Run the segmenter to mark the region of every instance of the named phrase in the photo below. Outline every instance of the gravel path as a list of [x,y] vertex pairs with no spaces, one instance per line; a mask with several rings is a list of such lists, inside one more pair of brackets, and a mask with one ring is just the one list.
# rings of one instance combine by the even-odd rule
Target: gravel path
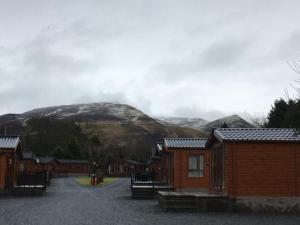
[[133,224],[138,225],[166,225],[170,224],[175,225],[179,224],[188,225],[199,224],[215,225],[219,224],[226,225],[232,225],[236,224],[241,225],[245,224],[250,225],[275,225],[279,224],[286,225],[300,225],[300,216],[292,215],[278,215],[219,213],[182,213],[162,212],[158,206],[156,201],[150,200],[130,200],[129,179],[120,179],[114,183],[101,188],[83,187],[77,184],[73,178],[61,178],[52,180],[52,184],[49,188],[46,196],[40,197],[8,198],[4,198],[0,199],[0,225],[90,225],[99,224],[112,225],[116,224],[125,225],[129,225]]

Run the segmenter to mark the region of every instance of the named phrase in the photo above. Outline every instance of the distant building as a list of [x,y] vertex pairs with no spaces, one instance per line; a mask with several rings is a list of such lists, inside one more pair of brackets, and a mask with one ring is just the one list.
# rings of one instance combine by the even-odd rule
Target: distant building
[[127,159],[120,159],[118,160],[112,160],[112,161],[107,167],[107,174],[110,176],[131,176],[132,172],[133,171],[137,172],[140,171],[145,168],[144,164],[133,160]]
[[23,152],[22,153],[22,160],[20,160],[19,169],[20,172],[23,173],[33,174],[37,172],[38,170],[38,165],[36,156],[30,151],[25,151]]
[[61,174],[88,174],[90,169],[90,165],[88,160],[84,160],[66,159],[57,159],[57,166],[56,173]]
[[17,177],[19,160],[22,158],[20,141],[20,137],[16,136],[0,136],[0,190],[9,189],[15,186],[17,182]]
[[164,151],[163,150],[163,144],[158,142],[152,150],[151,156],[148,162],[148,166],[151,172],[153,173],[155,181],[162,183],[168,183],[168,177],[167,164],[166,160],[169,158],[167,157],[168,153]]

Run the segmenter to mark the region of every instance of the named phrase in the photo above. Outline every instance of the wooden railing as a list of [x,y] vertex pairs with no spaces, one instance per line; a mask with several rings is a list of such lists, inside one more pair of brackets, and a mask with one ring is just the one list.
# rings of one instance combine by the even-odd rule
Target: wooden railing
[[45,189],[49,181],[50,177],[48,173],[46,172],[40,172],[38,173],[31,174],[25,173],[19,173],[17,177],[17,186],[43,186]]

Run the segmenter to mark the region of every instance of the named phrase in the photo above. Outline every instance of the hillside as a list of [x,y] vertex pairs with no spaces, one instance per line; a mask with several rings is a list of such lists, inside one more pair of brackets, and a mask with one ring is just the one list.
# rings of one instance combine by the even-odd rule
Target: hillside
[[254,125],[249,123],[237,115],[232,115],[230,116],[224,117],[210,122],[200,118],[188,118],[168,117],[157,117],[158,122],[159,121],[163,121],[163,123],[176,125],[182,127],[188,128],[192,128],[200,131],[204,133],[208,134],[212,128],[217,127],[221,127],[225,122],[228,127],[235,128],[249,128],[254,127]]
[[[0,133],[4,134],[4,129],[9,134],[21,134],[24,138],[24,149],[31,150],[41,155],[51,155],[57,147],[68,149],[75,136],[82,151],[86,155],[89,149],[89,138],[96,136],[102,145],[96,150],[99,157],[109,157],[114,158],[121,157],[132,158],[138,160],[146,160],[153,144],[165,137],[195,137],[204,136],[201,132],[194,129],[181,127],[168,124],[162,124],[135,108],[128,105],[108,103],[95,103],[91,104],[85,104],[58,106],[36,109],[20,114],[7,114],[0,117]],[[63,128],[68,126],[68,130]]]
[[176,126],[191,128],[196,129],[200,130],[199,129],[203,127],[210,122],[200,118],[193,118],[175,117],[156,117],[154,118],[160,122],[160,123],[178,125]]

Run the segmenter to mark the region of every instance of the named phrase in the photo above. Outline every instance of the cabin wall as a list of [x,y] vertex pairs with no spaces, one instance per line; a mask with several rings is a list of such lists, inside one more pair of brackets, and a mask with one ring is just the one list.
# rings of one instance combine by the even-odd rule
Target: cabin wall
[[6,169],[6,165],[7,159],[5,155],[0,155],[0,190],[3,190],[5,187],[5,179]]
[[287,197],[300,196],[300,151],[299,144],[289,143],[231,143],[226,145],[226,164],[225,189],[228,195],[229,196],[234,198],[245,197]]
[[59,173],[89,173],[89,164],[82,164],[66,163],[62,163],[58,165],[57,168],[56,172]]
[[[208,190],[209,180],[210,169],[209,162],[210,164],[209,152],[200,150],[176,149],[178,150],[172,151],[173,159],[173,166],[174,164],[173,172],[174,180],[173,185],[176,190],[201,190],[206,191]],[[188,169],[188,157],[191,155],[204,155],[205,163],[204,172],[204,176],[202,177],[189,177],[188,174],[189,170]]]

